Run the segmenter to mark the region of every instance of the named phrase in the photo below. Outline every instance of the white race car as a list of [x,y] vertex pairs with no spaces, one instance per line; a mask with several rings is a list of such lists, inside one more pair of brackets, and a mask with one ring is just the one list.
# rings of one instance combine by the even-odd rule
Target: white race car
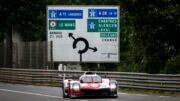
[[118,96],[117,92],[118,93],[117,81],[116,80],[112,80],[104,78],[102,78],[98,75],[94,73],[90,72],[87,72],[85,73],[81,76],[80,76],[79,80],[77,80],[67,79],[63,80],[63,87],[62,85],[63,93],[63,97],[66,98],[68,97],[71,98],[85,96],[103,96],[116,97]]

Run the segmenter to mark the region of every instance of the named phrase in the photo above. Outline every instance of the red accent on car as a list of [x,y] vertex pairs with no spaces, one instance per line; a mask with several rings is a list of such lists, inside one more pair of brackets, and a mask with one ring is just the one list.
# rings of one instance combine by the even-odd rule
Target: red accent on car
[[76,92],[72,89],[70,89],[70,94],[75,95],[75,96],[82,95],[82,92],[81,91],[77,92]]
[[69,83],[73,80],[68,80],[68,84]]
[[87,85],[81,86],[81,89],[96,89],[100,87],[100,83],[88,83]]
[[69,87],[66,87],[65,90],[69,90]]

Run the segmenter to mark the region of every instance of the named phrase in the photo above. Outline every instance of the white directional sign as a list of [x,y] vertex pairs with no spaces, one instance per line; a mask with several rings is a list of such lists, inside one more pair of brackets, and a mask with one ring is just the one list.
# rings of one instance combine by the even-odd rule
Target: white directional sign
[[57,62],[111,62],[119,62],[119,38],[120,34],[119,27],[120,12],[118,6],[47,6],[47,36],[48,42],[53,41],[53,60]]

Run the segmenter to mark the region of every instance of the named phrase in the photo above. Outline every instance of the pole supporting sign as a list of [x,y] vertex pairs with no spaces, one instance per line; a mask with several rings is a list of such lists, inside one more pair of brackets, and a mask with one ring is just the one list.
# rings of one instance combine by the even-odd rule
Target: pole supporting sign
[[48,42],[52,41],[53,43],[53,60],[56,62],[95,62],[99,63],[112,62],[119,62],[119,46],[120,28],[119,24],[120,14],[119,7],[117,6],[47,6],[47,36]]

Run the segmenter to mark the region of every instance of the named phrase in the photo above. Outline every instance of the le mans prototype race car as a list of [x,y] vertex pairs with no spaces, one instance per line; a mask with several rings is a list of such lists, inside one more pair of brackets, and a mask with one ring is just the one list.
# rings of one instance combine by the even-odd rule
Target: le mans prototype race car
[[63,80],[63,88],[62,86],[63,92],[63,97],[66,98],[68,97],[71,98],[86,96],[103,96],[116,97],[118,96],[117,92],[118,93],[117,81],[115,80],[111,80],[106,78],[102,78],[98,75],[95,73],[89,72],[84,73],[81,77],[80,75],[79,81],[77,80],[67,79]]

